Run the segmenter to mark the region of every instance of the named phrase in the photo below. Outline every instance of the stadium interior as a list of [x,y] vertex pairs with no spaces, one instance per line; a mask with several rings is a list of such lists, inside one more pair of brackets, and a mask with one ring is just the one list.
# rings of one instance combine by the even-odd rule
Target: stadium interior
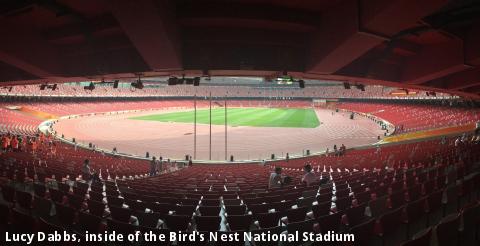
[[[300,1],[280,0],[132,0],[7,0],[0,3],[0,238],[8,245],[10,234],[65,232],[82,238],[88,234],[152,232],[156,234],[217,232],[223,235],[248,232],[254,235],[308,233],[316,234],[347,233],[354,236],[354,242],[321,242],[313,240],[285,242],[262,240],[208,241],[121,242],[128,245],[237,245],[241,246],[352,245],[396,246],[401,245],[469,246],[480,245],[480,0],[304,0]],[[114,242],[94,242],[100,245],[118,245]],[[59,245],[79,243],[62,241]]]

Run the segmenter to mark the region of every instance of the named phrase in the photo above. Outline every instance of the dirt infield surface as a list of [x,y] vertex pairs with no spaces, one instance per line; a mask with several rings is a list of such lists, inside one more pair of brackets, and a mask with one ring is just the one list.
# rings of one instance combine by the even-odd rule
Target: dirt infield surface
[[[316,110],[321,125],[315,128],[248,127],[243,126],[233,127],[227,127],[228,145],[228,156],[234,155],[235,160],[258,160],[270,158],[270,155],[283,156],[288,152],[292,155],[301,154],[308,149],[312,152],[324,151],[327,147],[331,150],[334,144],[340,145],[344,144],[348,147],[370,144],[377,142],[377,135],[384,135],[379,126],[370,120],[359,116],[353,120],[349,120],[349,114],[337,113],[332,114],[332,110]],[[170,112],[166,110],[158,110],[139,113],[129,113],[110,115],[102,115],[60,120],[54,127],[59,135],[64,134],[66,138],[75,137],[78,142],[85,143],[94,143],[97,147],[110,150],[116,147],[119,152],[144,156],[147,150],[152,155],[175,159],[183,159],[186,154],[193,155],[194,146],[193,123],[169,123],[153,121],[143,121],[128,119],[130,117]],[[212,160],[225,160],[225,126],[212,125]],[[196,160],[209,160],[209,125],[197,124],[197,151]]]

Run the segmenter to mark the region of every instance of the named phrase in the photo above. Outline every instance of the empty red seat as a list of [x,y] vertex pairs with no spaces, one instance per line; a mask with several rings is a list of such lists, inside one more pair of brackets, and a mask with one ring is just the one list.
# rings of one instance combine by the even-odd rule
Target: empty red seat
[[254,218],[258,221],[260,227],[263,228],[268,228],[275,227],[279,225],[279,221],[282,215],[281,216],[280,212],[274,212],[270,213],[264,213],[254,214]]
[[202,231],[213,232],[219,230],[220,228],[221,217],[219,216],[195,216],[196,228],[197,231]]
[[226,217],[230,230],[235,231],[248,231],[253,221],[253,216],[251,215],[229,215]]
[[126,222],[127,224],[130,220],[131,216],[133,213],[133,212],[131,209],[113,206],[109,206],[110,214],[113,219],[122,222]]
[[221,208],[222,207],[216,206],[200,206],[199,209],[200,214],[203,216],[218,216],[220,212]]

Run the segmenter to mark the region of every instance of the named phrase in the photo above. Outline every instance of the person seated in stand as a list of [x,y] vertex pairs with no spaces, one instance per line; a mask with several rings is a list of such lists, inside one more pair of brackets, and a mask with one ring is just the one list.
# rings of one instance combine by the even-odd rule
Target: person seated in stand
[[157,171],[158,173],[162,173],[163,171],[163,157],[160,156],[158,159],[157,164]]
[[316,178],[315,174],[312,171],[312,166],[309,164],[308,164],[304,166],[304,170],[305,174],[303,175],[302,180],[301,178],[302,183],[306,183],[307,186],[311,186],[309,185],[317,181]]
[[282,168],[280,167],[276,167],[274,172],[272,173],[271,174],[269,180],[269,188],[278,188],[282,187],[283,181],[282,172]]
[[343,143],[340,148],[340,155],[344,155],[346,151],[346,147]]
[[83,180],[88,181],[90,181],[92,177],[92,173],[90,167],[90,163],[88,159],[85,159],[84,162],[84,164],[82,168],[82,174]]
[[156,158],[157,157],[153,156],[151,161],[150,164],[150,176],[154,176],[156,173],[156,167],[157,165]]

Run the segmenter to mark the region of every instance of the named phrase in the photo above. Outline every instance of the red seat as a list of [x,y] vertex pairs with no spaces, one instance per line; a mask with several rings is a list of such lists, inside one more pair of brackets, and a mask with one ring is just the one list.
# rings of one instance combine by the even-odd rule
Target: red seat
[[140,229],[137,227],[128,223],[126,223],[112,219],[107,219],[107,227],[109,232],[115,231],[115,232],[123,235],[125,239],[126,237],[127,239],[128,234],[134,234],[135,232],[136,231]]
[[244,205],[226,205],[225,208],[225,212],[229,215],[244,215],[246,212],[246,206]]
[[[219,241],[214,242],[214,246],[245,246],[245,243],[243,235],[243,231],[219,231],[218,234]],[[231,234],[235,234],[233,233],[239,233],[238,240],[228,241],[223,241],[219,239],[223,236],[221,235],[225,235],[226,238],[229,238]]]
[[46,189],[45,185],[41,183],[39,184],[40,183],[35,183],[33,184],[34,188],[34,194],[37,196],[41,197],[45,197]]
[[314,219],[310,219],[308,220],[295,222],[289,223],[287,225],[287,231],[292,234],[294,234],[297,230],[299,233],[308,232],[313,232],[313,226],[315,222],[315,220]]
[[433,224],[432,223],[432,219],[435,212],[443,208],[444,206],[442,202],[443,190],[437,190],[429,195],[427,199],[428,203],[428,216],[427,225]]
[[370,199],[371,195],[369,191],[364,191],[366,192],[355,193],[355,199],[357,199],[358,203],[358,204],[367,203]]
[[55,208],[57,215],[57,217],[62,225],[62,226],[67,227],[67,228],[72,227],[73,224],[75,219],[75,211],[73,208],[59,204],[60,203],[55,203]]
[[122,222],[129,222],[132,214],[133,212],[131,209],[113,206],[109,206],[110,214],[113,219]]
[[175,212],[176,215],[183,215],[192,216],[196,208],[196,206],[190,205],[181,205],[177,206],[174,206],[173,208]]
[[49,193],[51,200],[57,203],[61,203],[63,202],[63,198],[65,194],[64,192],[54,189],[49,189]]
[[88,206],[88,210],[90,214],[100,217],[103,217],[104,215],[105,210],[105,206],[104,204],[93,200],[90,200],[87,202]]
[[84,200],[84,197],[80,197],[72,194],[67,194],[68,200],[68,205],[76,210],[80,210],[82,208]]
[[426,246],[430,245],[432,231],[431,227],[430,227],[426,229],[419,234],[416,235],[415,238],[401,244],[400,246]]
[[278,226],[281,216],[280,212],[274,212],[272,213],[264,213],[254,214],[254,218],[258,221],[260,227],[263,228],[269,228]]
[[124,201],[124,199],[116,196],[107,196],[108,205],[111,206],[111,205],[114,206],[121,207],[123,205]]
[[319,223],[322,233],[327,233],[328,231],[332,231],[336,232],[340,230],[340,226],[342,214],[338,212],[333,214],[324,216],[317,219],[317,220]]
[[411,202],[406,205],[407,223],[407,237],[409,237],[410,233],[410,225],[415,222],[418,221],[423,218],[426,214],[426,198],[423,198],[418,200]]
[[102,201],[104,197],[102,193],[93,191],[91,191],[87,194],[89,194],[89,198],[90,200],[94,200],[100,202]]
[[293,209],[289,209],[285,211],[285,215],[286,215],[288,219],[288,223],[296,222],[305,220],[306,215],[307,211],[307,207],[300,207]]
[[165,221],[166,215],[156,213],[136,212],[135,215],[137,218],[140,226],[151,228],[157,228],[157,225],[160,219]]
[[331,192],[329,193],[323,193],[317,196],[316,199],[319,204],[329,202],[331,202],[332,196]]
[[435,228],[437,236],[438,245],[441,246],[446,246],[457,245],[458,241],[459,234],[460,218],[460,214],[453,214],[451,215],[446,217],[440,221],[440,222]]
[[14,203],[15,191],[16,190],[12,187],[7,185],[3,185],[1,188],[2,192],[2,196],[5,201],[9,203]]
[[340,197],[342,198],[338,198],[335,202],[335,206],[337,210],[338,211],[342,211],[348,208],[351,204],[351,198],[349,197]]
[[219,216],[196,216],[195,218],[196,226],[196,230],[199,231],[204,231],[213,232],[219,230],[220,228],[221,217]]
[[58,232],[61,231],[65,231],[65,228],[52,224],[48,222],[43,218],[39,217],[41,218],[38,218],[38,225],[37,230],[38,232],[53,233],[56,231]]
[[400,192],[396,192],[389,196],[391,205],[391,208],[394,209],[403,206],[405,203],[405,193],[402,191],[398,191]]
[[179,204],[183,205],[187,205],[196,206],[199,204],[199,200],[195,199],[178,199]]
[[463,233],[466,236],[473,232],[475,238],[478,240],[478,233],[480,225],[480,204],[479,202],[475,202],[466,206],[462,209],[463,227],[464,228]]
[[200,206],[199,209],[200,214],[203,216],[218,216],[220,212],[221,208],[222,207],[216,206]]
[[35,230],[36,221],[33,217],[27,214],[25,214],[15,209],[12,209],[11,223],[8,229],[6,230],[13,231],[19,233],[31,233]]
[[381,232],[379,232],[378,236],[380,236],[382,240],[383,243],[384,241],[386,236],[393,234],[396,230],[398,230],[400,225],[401,225],[405,222],[403,218],[403,211],[404,207],[401,207],[389,212],[388,212],[379,217],[379,222],[381,226]]
[[267,213],[271,206],[270,204],[250,204],[249,203],[248,208],[253,214],[266,213]]
[[202,200],[201,201],[201,206],[219,206],[220,202],[220,200],[216,199],[204,199]]
[[7,226],[9,222],[10,216],[10,209],[7,205],[0,203],[0,227],[1,231],[6,231]]
[[16,194],[16,200],[19,206],[22,208],[30,210],[32,207],[32,196],[30,193],[22,191],[17,191]]
[[229,215],[225,218],[227,218],[227,222],[229,226],[230,230],[235,231],[247,231],[249,230],[253,220],[253,216],[251,215]]
[[34,210],[33,210],[36,216],[37,216],[45,218],[49,218],[51,215],[51,210],[52,204],[51,200],[45,199],[47,198],[39,197],[35,196],[33,203]]
[[69,193],[70,191],[70,186],[68,184],[62,183],[57,183],[58,189],[59,190],[65,193]]
[[102,220],[101,217],[95,216],[87,213],[79,212],[78,218],[78,222],[76,224],[77,231],[83,234],[87,231],[90,233],[97,233],[99,232],[100,224]]
[[370,242],[373,237],[374,233],[374,231],[375,219],[371,219],[368,221],[353,227],[350,229],[350,233],[354,234],[355,240],[355,245],[362,246],[368,246],[372,244]]
[[312,211],[316,219],[323,216],[328,215],[331,209],[331,202],[326,202],[324,203],[320,203],[312,206]]
[[363,222],[366,217],[365,214],[366,204],[361,204],[361,205],[347,209],[345,212],[348,219],[348,225],[351,227],[355,226]]
[[[251,231],[252,235],[252,238],[256,238],[253,235],[271,234],[271,235],[275,234],[279,235],[282,231],[282,228],[279,226],[275,226],[275,227],[259,229]],[[253,241],[252,243],[256,246],[276,246],[278,245],[278,241]]]
[[414,185],[408,189],[408,193],[409,201],[414,201],[420,198],[422,189],[421,185]]
[[169,230],[170,229],[172,231],[186,231],[189,227],[189,225],[191,221],[191,214],[190,216],[184,215],[167,215],[166,220],[166,224]]
[[225,199],[224,198],[223,203],[225,206],[235,205],[239,205],[241,204],[241,200],[239,199]]
[[150,203],[146,206],[152,210],[157,213],[164,214],[168,214],[170,210],[171,211],[174,211],[175,206],[171,205],[172,204],[160,203]]

